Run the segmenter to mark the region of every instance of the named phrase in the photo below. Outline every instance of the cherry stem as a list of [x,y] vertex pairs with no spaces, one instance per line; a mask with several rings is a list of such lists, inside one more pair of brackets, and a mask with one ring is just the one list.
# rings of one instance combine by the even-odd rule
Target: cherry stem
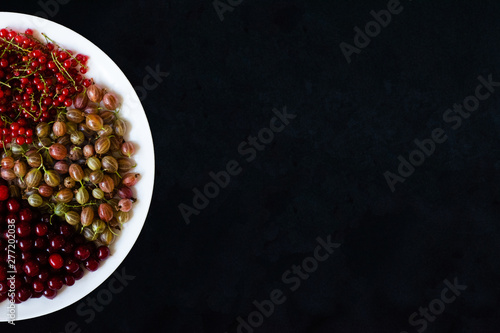
[[108,224],[108,228],[111,233],[116,236],[118,236],[118,234],[114,232],[113,231],[109,225]]

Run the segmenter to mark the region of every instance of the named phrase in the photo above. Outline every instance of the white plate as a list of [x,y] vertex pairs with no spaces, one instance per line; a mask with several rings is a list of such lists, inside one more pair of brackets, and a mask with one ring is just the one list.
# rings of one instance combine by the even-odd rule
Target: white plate
[[[154,181],[155,166],[153,142],[149,125],[144,110],[134,89],[126,77],[116,64],[102,51],[90,41],[73,31],[63,26],[41,18],[29,15],[14,13],[0,12],[0,28],[10,28],[21,33],[30,28],[35,31],[35,36],[39,37],[42,32],[63,47],[89,56],[89,71],[85,76],[94,78],[95,82],[117,93],[122,99],[121,115],[128,123],[128,133],[126,138],[135,144],[137,152],[133,158],[139,163],[134,171],[141,174],[140,180],[134,188],[138,200],[134,206],[132,219],[125,224],[121,233],[112,248],[112,255],[102,263],[98,270],[94,272],[86,271],[84,277],[72,286],[61,289],[52,301],[44,297],[29,300],[16,306],[16,321],[46,315],[64,308],[83,298],[104,282],[120,265],[133,246],[139,235],[146,219],[152,196]],[[6,322],[8,300],[0,303],[0,322]]]

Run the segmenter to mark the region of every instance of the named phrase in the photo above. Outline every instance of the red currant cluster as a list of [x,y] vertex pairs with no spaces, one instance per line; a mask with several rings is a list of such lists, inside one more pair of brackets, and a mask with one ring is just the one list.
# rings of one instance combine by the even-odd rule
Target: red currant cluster
[[1,132],[4,141],[9,141],[7,137],[12,137],[12,139],[16,141],[16,143],[21,145],[25,143],[27,144],[31,144],[33,140],[33,131],[31,128],[27,127],[27,123],[26,119],[22,118],[17,121],[10,124],[10,126],[5,126],[5,122],[2,120],[0,120],[0,127],[2,127]]
[[91,85],[91,81],[83,76],[87,71],[88,56],[80,54],[73,56],[73,52],[59,47],[44,35],[48,43],[44,43],[33,37],[33,32],[30,28],[23,33],[1,29],[0,34],[0,136],[0,147],[15,140],[19,144],[32,142],[32,131],[28,130],[33,127],[34,123],[51,121],[60,112],[71,106],[76,95]]

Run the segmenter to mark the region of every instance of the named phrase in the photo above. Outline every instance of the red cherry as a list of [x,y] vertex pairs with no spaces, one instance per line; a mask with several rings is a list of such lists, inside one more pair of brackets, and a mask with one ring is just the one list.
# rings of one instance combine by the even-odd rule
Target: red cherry
[[53,299],[57,294],[57,291],[56,291],[48,288],[44,290],[43,293],[44,296],[49,299]]
[[33,219],[33,214],[30,208],[24,208],[19,211],[19,217],[20,221],[24,221],[29,222]]
[[49,274],[48,270],[44,269],[43,270],[42,269],[38,275],[38,279],[43,282],[46,282],[49,278]]
[[106,246],[100,246],[97,250],[97,256],[99,260],[104,260],[109,256],[110,252],[109,248]]
[[43,282],[39,280],[35,280],[32,285],[33,290],[34,292],[39,293],[43,292],[43,291],[45,287]]
[[23,266],[23,270],[27,276],[32,277],[33,277],[39,274],[40,268],[39,264],[34,260],[29,260],[25,262]]
[[83,268],[82,270],[80,267],[77,271],[72,274],[75,279],[78,280],[82,278],[84,274]]
[[9,212],[16,213],[18,212],[20,208],[20,204],[16,199],[12,198],[10,198],[7,202],[7,208]]
[[65,268],[68,272],[73,274],[77,272],[80,268],[79,264],[75,261],[71,259],[68,259],[65,264]]
[[16,291],[16,300],[19,300],[19,302],[23,302],[29,299],[32,295],[32,294],[29,288],[25,286],[22,287]]
[[38,223],[35,228],[35,233],[39,236],[41,237],[46,235],[48,231],[48,227],[47,224],[43,223]]
[[16,232],[18,236],[23,238],[29,236],[31,232],[31,227],[29,223],[27,222],[18,222],[16,226]]
[[59,250],[60,249],[64,246],[66,242],[64,237],[61,235],[57,235],[50,238],[49,239],[50,242],[49,243],[51,248],[55,250]]
[[76,280],[72,275],[67,274],[64,278],[64,282],[67,286],[71,286],[74,285],[74,284]]
[[74,256],[77,259],[81,261],[85,261],[90,255],[91,254],[89,249],[88,247],[84,245],[80,245],[75,249]]
[[48,280],[47,284],[49,288],[56,291],[62,288],[64,283],[63,279],[62,278],[58,276],[54,276]]
[[50,265],[55,269],[59,269],[63,266],[64,262],[63,258],[59,254],[55,253],[50,255],[49,260]]
[[86,268],[90,271],[92,271],[92,272],[98,269],[99,263],[96,259],[92,258],[90,258],[84,263]]

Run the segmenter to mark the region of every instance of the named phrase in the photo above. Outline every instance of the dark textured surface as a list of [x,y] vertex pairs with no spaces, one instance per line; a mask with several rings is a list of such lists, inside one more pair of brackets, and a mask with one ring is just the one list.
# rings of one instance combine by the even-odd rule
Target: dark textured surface
[[[500,221],[499,172],[500,91],[482,103],[477,111],[455,131],[441,119],[444,111],[474,92],[480,75],[500,80],[499,66],[500,6],[494,1],[403,1],[404,10],[348,64],[339,47],[340,42],[353,43],[354,26],[362,27],[372,19],[369,12],[386,8],[387,1],[244,1],[220,20],[210,1],[124,1],[119,2],[101,1],[70,1],[50,19],[73,29],[94,42],[120,66],[134,86],[141,85],[148,65],[171,73],[143,102],[154,138],[158,169],[152,207],[140,238],[121,267],[136,278],[87,324],[77,311],[79,302],[54,314],[9,326],[2,325],[1,331],[36,332],[64,332],[67,321],[74,321],[83,332],[237,332],[237,316],[247,317],[255,308],[251,302],[267,299],[274,288],[284,290],[287,300],[254,332],[418,332],[407,322],[411,314],[440,296],[446,279],[466,284],[468,288],[428,326],[426,332],[499,332]],[[416,147],[413,141],[428,138],[435,127],[444,128],[448,138],[393,194],[382,175],[386,170],[397,172],[399,154],[407,157]],[[192,204],[193,188],[202,189],[210,180],[209,171],[219,172],[234,158],[243,170],[186,226],[178,208],[179,203]],[[250,163],[237,151],[240,143],[269,125],[273,108],[285,108],[297,117]],[[325,239],[330,234],[342,245],[292,293],[281,274],[313,254],[318,236]],[[40,3],[1,3],[1,10],[33,14],[41,10]],[[91,294],[95,298],[104,285]]]

